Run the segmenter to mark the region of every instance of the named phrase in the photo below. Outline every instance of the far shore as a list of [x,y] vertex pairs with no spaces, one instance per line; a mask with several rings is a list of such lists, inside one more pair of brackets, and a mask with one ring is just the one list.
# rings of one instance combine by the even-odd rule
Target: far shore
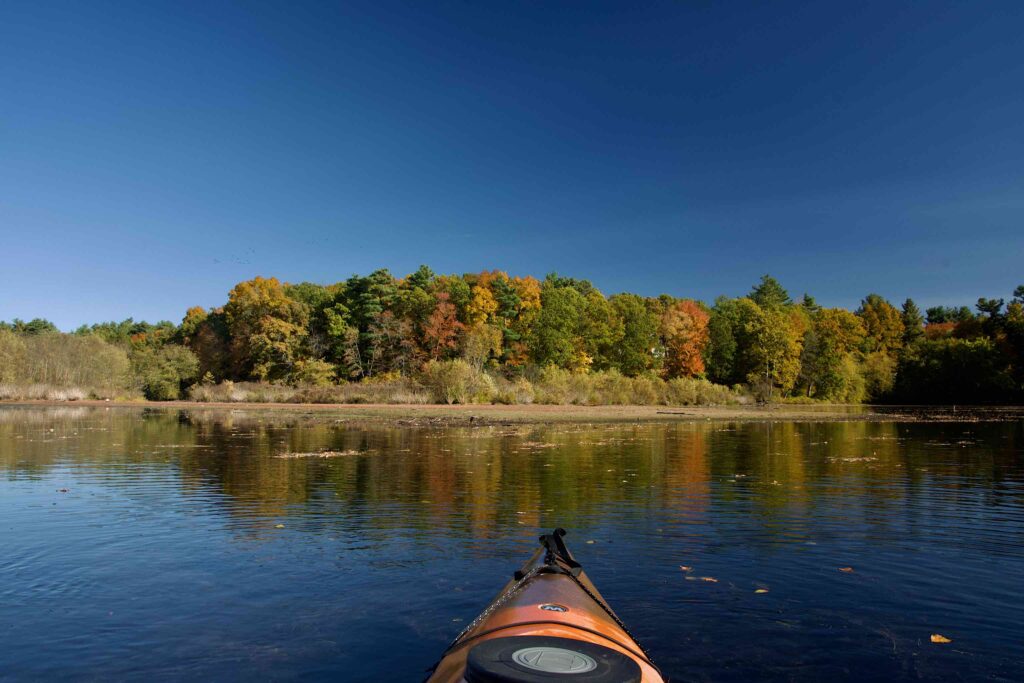
[[519,423],[555,423],[626,422],[636,423],[712,421],[861,421],[891,422],[1000,421],[1024,419],[1024,407],[1012,406],[888,406],[821,404],[784,404],[721,406],[564,405],[438,404],[315,404],[297,403],[85,400],[69,401],[30,400],[26,401],[0,401],[0,406],[136,408],[193,410],[263,411],[287,411],[319,414],[345,420],[392,422],[401,425],[485,425]]

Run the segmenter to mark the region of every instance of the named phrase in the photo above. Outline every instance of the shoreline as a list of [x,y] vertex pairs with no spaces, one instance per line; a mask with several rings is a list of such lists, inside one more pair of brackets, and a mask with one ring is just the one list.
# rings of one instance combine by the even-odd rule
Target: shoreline
[[677,406],[614,405],[466,404],[355,404],[157,401],[136,400],[126,401],[80,400],[75,401],[25,400],[21,401],[0,401],[0,407],[34,407],[149,408],[153,409],[300,412],[353,420],[389,422],[405,426],[425,425],[482,426],[500,424],[587,423],[591,422],[666,423],[704,421],[797,422],[982,422],[1024,419],[1024,406],[883,406],[840,404],[771,404],[759,406]]

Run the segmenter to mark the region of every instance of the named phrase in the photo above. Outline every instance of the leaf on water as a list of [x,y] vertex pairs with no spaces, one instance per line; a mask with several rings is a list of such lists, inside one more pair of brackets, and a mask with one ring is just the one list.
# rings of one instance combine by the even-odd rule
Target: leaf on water
[[768,589],[764,588],[758,588],[755,590],[755,594],[762,594],[767,593],[770,591]]
[[855,570],[851,567],[840,567],[839,570],[840,572],[849,573],[853,573],[854,571]]
[[940,634],[933,634],[929,637],[932,643],[951,643],[952,640]]
[[283,524],[277,524],[276,523],[275,528],[281,529],[279,528],[283,528],[286,526]]
[[587,539],[586,544],[594,544],[597,542],[594,540],[588,540]]
[[700,580],[705,582],[716,583],[719,581],[715,578],[707,576],[702,576],[704,577],[700,577]]
[[693,568],[690,566],[680,565],[680,569],[684,572],[691,572]]

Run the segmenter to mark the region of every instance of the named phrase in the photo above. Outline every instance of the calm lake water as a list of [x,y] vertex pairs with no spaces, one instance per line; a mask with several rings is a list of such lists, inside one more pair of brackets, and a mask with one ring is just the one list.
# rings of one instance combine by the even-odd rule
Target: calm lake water
[[[615,424],[434,428],[342,423],[322,414],[72,407],[51,409],[0,407],[0,679],[268,679],[418,681],[453,636],[478,613],[533,548],[538,534],[560,524],[569,530],[567,542],[615,609],[674,681],[1021,680],[1024,674],[1024,421],[915,423],[868,422]],[[337,457],[280,457],[327,450]],[[953,643],[932,644],[930,634],[945,634]]]

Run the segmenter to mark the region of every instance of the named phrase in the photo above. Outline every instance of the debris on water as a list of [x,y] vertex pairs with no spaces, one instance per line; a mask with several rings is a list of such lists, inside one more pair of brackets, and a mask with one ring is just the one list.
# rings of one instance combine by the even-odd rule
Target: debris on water
[[754,591],[755,593],[756,594],[764,594],[769,592],[770,591],[766,588],[758,588]]
[[932,634],[930,637],[931,642],[934,643],[944,644],[945,643],[951,643],[952,640],[940,634]]
[[275,528],[280,529],[285,527],[285,525],[280,523],[275,525]]
[[70,489],[66,488],[61,488],[56,490],[59,493],[68,493]]
[[854,569],[851,567],[841,567],[840,566],[839,571],[845,573],[853,573]]
[[594,544],[597,542],[594,540],[588,540],[587,539],[586,544]]
[[279,454],[274,457],[285,459],[312,458],[327,458],[349,456],[354,455],[358,455],[361,451],[353,450],[337,451],[327,450],[322,451],[310,452],[292,452]]
[[680,570],[687,573],[691,572],[693,568],[691,566],[681,565],[680,566]]
[[717,583],[718,581],[716,578],[708,576],[685,576],[686,580],[695,581],[699,581],[711,583]]

